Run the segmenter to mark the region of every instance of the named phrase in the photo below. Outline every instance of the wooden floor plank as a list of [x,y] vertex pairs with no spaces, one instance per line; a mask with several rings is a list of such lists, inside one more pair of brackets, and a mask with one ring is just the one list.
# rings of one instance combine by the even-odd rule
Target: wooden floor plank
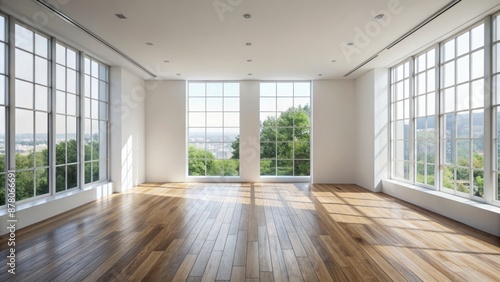
[[[16,236],[16,276],[13,281],[256,281],[478,281],[496,281],[500,272],[500,238],[477,230],[410,204],[380,193],[373,193],[355,185],[264,183],[152,183],[138,186],[124,193],[112,195],[17,231]],[[0,268],[0,281],[11,281],[4,263]],[[5,247],[8,237],[0,235],[0,243]],[[2,246],[0,256],[7,256],[8,250]]]

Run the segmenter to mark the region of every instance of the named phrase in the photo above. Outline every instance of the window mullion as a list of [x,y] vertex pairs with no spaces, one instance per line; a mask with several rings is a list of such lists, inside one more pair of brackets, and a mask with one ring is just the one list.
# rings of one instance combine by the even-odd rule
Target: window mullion
[[494,130],[492,121],[494,116],[492,112],[492,86],[492,64],[493,60],[492,53],[492,25],[493,23],[491,14],[490,16],[485,17],[484,22],[484,44],[484,120],[484,187],[484,198],[487,203],[493,203],[495,195],[494,190],[496,186],[494,183],[493,163],[495,159],[493,156],[494,148],[494,142],[492,142],[492,137]]
[[441,146],[442,134],[443,131],[441,127],[442,124],[441,119],[441,101],[440,97],[441,93],[441,84],[440,86],[441,72],[440,60],[441,56],[439,44],[433,48],[435,48],[435,79],[434,83],[435,91],[435,117],[434,121],[435,131],[434,135],[435,141],[434,143],[436,152],[435,151],[434,170],[434,178],[435,176],[434,185],[434,190],[440,190],[441,184],[441,165],[443,162],[443,157],[442,153],[443,151]]
[[12,17],[8,17],[8,51],[8,86],[9,92],[8,96],[7,111],[8,129],[5,131],[9,132],[9,137],[7,141],[7,147],[9,151],[7,162],[8,162],[8,170],[16,170],[15,156],[16,152],[15,149],[16,145],[15,130],[15,104],[16,106],[15,99],[16,94],[15,87],[15,23]]
[[409,179],[411,183],[415,184],[416,180],[416,156],[415,158],[416,152],[416,148],[415,144],[416,140],[415,135],[416,137],[415,131],[416,129],[415,124],[415,111],[414,107],[415,103],[415,70],[414,71],[415,65],[415,57],[411,57],[409,61],[409,77],[408,75],[409,83],[409,98],[408,96],[409,102],[409,128],[412,130],[409,130],[409,149],[411,153],[409,157],[410,169],[410,174]]
[[78,110],[77,115],[77,130],[78,150],[78,157],[77,159],[79,174],[77,186],[81,188],[85,185],[85,138],[84,126],[85,104],[85,68],[84,70],[85,62],[85,53],[81,51],[77,53],[79,57],[78,60],[77,68],[79,72],[78,80],[79,102]]
[[49,114],[49,128],[48,126],[49,136],[48,144],[49,152],[49,194],[54,195],[56,194],[57,187],[56,186],[56,160],[55,139],[56,132],[55,128],[56,122],[56,115],[55,111],[56,107],[56,45],[56,40],[53,36],[50,41],[50,56],[49,54],[50,60],[49,91],[49,99],[50,103]]

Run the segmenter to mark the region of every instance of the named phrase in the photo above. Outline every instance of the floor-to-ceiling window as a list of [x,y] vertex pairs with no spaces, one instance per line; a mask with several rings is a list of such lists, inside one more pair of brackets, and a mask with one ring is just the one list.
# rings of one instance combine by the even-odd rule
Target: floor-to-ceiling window
[[6,204],[6,175],[7,169],[6,160],[8,151],[6,146],[7,144],[7,137],[6,133],[7,123],[6,115],[7,97],[8,93],[7,89],[8,85],[8,81],[7,70],[8,72],[7,57],[8,51],[6,31],[7,27],[5,16],[0,15],[0,207]]
[[500,128],[500,15],[496,15],[493,20],[493,43],[492,47],[493,51],[492,68],[492,88],[493,96],[492,100],[493,106],[493,117],[494,115],[493,124],[494,128],[493,133],[494,157],[493,167],[494,171],[494,182],[496,187],[494,193],[494,197],[496,200],[500,200]]
[[188,87],[188,176],[239,176],[239,153],[240,99],[239,83],[233,82],[189,82]]
[[109,75],[107,66],[89,57],[84,57],[84,70],[85,75],[84,82],[85,103],[84,107],[85,111],[84,132],[84,184],[96,182],[107,178],[107,162],[108,156],[107,152],[108,140],[107,136],[108,120],[109,86]]
[[[81,52],[27,25],[16,22],[15,18],[0,16],[0,191],[0,206],[5,205],[6,187],[6,173],[9,169],[15,171],[16,188],[16,200],[28,200],[49,195],[75,188],[80,188],[86,183],[106,180],[108,161],[107,147],[108,107],[108,67],[87,56],[82,64]],[[80,114],[82,109],[88,114],[82,120]],[[86,95],[85,99],[79,94],[83,89]],[[81,73],[85,74],[86,79],[82,79]],[[81,145],[81,139],[85,140],[85,144]]]
[[260,82],[260,172],[261,176],[310,176],[310,127],[311,107],[310,109],[311,86],[310,82]]
[[55,106],[56,121],[55,125],[56,181],[56,191],[59,192],[78,187],[79,181],[78,147],[79,147],[78,137],[79,99],[80,99],[78,82],[79,72],[77,67],[79,60],[78,53],[74,50],[56,42],[56,89]]
[[[498,100],[494,94],[498,91],[499,70],[498,57],[499,47],[498,16],[494,16],[493,21],[487,20],[479,22],[427,51],[412,57],[406,62],[391,68],[391,100],[392,114],[391,118],[392,128],[391,138],[392,144],[392,177],[460,196],[494,204],[498,204],[498,155]],[[397,75],[408,62],[409,70],[407,88],[410,92],[408,99],[408,109],[402,101],[405,96],[400,93],[401,77]],[[495,148],[493,159],[484,153],[490,148]],[[490,160],[494,164],[492,169],[485,170],[485,163]],[[490,179],[495,179],[496,184],[485,186]],[[489,102],[492,98],[492,117],[488,114],[490,109]],[[491,132],[493,139],[484,139]],[[489,55],[490,45],[493,51]],[[409,115],[404,114],[410,108]],[[484,195],[493,195],[486,199]],[[488,74],[491,66],[492,74]],[[484,125],[489,125],[492,120],[492,127]]]
[[21,200],[49,193],[49,133],[48,129],[49,121],[50,102],[49,73],[49,38],[39,33],[29,29],[19,24],[15,24],[15,88],[14,92],[15,114],[15,161],[17,190],[16,195],[16,200]]

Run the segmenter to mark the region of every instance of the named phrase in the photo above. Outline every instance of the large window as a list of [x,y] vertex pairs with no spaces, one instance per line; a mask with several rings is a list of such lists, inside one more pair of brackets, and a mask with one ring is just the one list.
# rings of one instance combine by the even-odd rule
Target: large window
[[80,98],[78,83],[79,72],[77,68],[78,64],[78,56],[76,51],[57,43],[56,48],[56,105],[55,109],[56,115],[55,138],[56,154],[56,192],[78,187],[79,181],[78,146],[79,148],[78,135],[79,101]]
[[239,83],[207,82],[190,82],[188,85],[188,176],[239,176],[239,122],[240,118],[239,109],[240,102],[239,95]]
[[311,87],[310,82],[262,82],[260,85],[260,122],[261,126],[260,133],[260,174],[264,176],[310,176],[310,117],[311,113],[310,104],[310,99]]
[[84,60],[85,78],[85,83],[84,87],[85,91],[85,115],[84,134],[85,145],[84,149],[85,165],[85,184],[102,180],[107,179],[107,138],[108,104],[109,87],[108,84],[108,67],[86,56]]
[[[108,79],[108,67],[88,57],[82,60],[80,52],[23,24],[8,20],[0,14],[0,207],[6,204],[6,171],[13,169],[16,175],[16,200],[27,200],[81,187],[86,183],[107,179],[107,167]],[[86,114],[82,120],[81,114],[83,108]],[[84,90],[85,96],[79,95]]]
[[410,99],[411,95],[410,90],[410,62],[405,62],[392,69],[391,74],[392,111],[392,142],[393,146],[392,150],[393,156],[393,177],[404,180],[411,180],[410,169],[410,144]]
[[443,161],[442,186],[444,191],[479,197],[483,197],[484,161],[484,40],[484,25],[482,24],[458,36],[447,41],[442,44],[442,56],[441,71],[442,75],[441,86],[441,115],[443,135]]
[[[485,132],[491,129],[484,126],[491,117],[487,115],[485,99],[492,93],[486,85],[489,77],[485,77],[485,72],[493,61],[493,89],[498,89],[499,71],[497,54],[499,50],[498,17],[494,20],[493,57],[485,56],[485,47],[489,42],[489,37],[485,31],[490,29],[489,21],[479,23],[443,42],[439,46],[422,53],[391,69],[391,100],[392,114],[391,118],[392,128],[391,138],[392,144],[392,177],[460,196],[490,202],[498,199],[498,192],[489,193],[496,196],[484,200],[486,188],[493,192],[492,187],[485,187],[485,178],[493,178],[492,172],[498,177],[498,163],[492,171],[485,172],[485,149],[491,141],[485,139]],[[498,99],[493,99],[493,116],[498,117]],[[499,146],[497,128],[493,133],[493,141]],[[491,62],[485,60],[493,58]]]
[[494,196],[496,200],[500,200],[500,172],[499,174],[500,166],[500,15],[498,15],[493,19],[494,24],[493,31],[493,61],[492,68],[493,72],[492,79],[493,100],[494,132],[493,131],[494,149],[495,147],[494,153],[495,159],[493,167],[494,168],[495,190]]
[[7,71],[8,67],[6,58],[8,53],[7,44],[6,30],[7,26],[5,17],[0,15],[0,206],[5,205],[6,195],[6,175],[7,169],[6,160],[8,151],[6,147],[7,143],[6,126],[6,118],[7,92],[8,83]]
[[49,116],[49,63],[49,38],[15,23],[15,126],[14,130],[15,136],[16,191],[16,200],[21,200],[49,193],[49,157],[48,152],[49,136],[48,132]]

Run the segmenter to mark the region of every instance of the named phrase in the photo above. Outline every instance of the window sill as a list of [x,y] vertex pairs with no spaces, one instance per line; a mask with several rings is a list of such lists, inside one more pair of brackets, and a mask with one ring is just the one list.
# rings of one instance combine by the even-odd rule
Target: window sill
[[467,199],[443,192],[420,187],[400,181],[387,179],[382,181],[382,192],[442,215],[497,236],[500,236],[500,207]]

